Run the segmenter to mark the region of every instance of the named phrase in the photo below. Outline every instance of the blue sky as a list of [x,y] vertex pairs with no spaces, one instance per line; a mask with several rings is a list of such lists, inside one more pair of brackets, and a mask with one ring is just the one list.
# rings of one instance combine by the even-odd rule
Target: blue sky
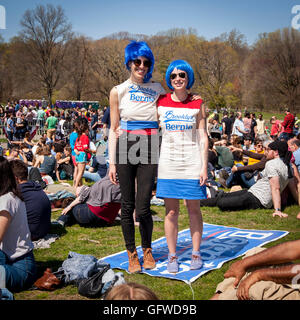
[[300,0],[171,0],[153,0],[148,2],[139,0],[57,0],[0,0],[0,4],[6,8],[6,30],[0,30],[0,34],[7,41],[21,30],[20,21],[26,9],[33,9],[38,4],[45,4],[49,3],[62,6],[68,19],[72,24],[74,31],[94,39],[98,39],[116,32],[123,31],[151,35],[174,28],[193,28],[197,30],[198,36],[202,36],[209,40],[223,33],[236,29],[246,36],[247,44],[253,44],[260,33],[274,31],[280,28],[290,27],[293,16],[291,10],[294,5],[300,5]]

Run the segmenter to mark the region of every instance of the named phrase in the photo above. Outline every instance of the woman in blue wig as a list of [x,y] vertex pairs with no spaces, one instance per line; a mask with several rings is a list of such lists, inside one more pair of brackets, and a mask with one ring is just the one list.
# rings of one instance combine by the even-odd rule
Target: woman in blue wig
[[[153,257],[151,248],[153,224],[152,216],[150,210],[150,203],[154,181],[157,172],[158,154],[159,147],[158,142],[158,127],[156,106],[159,96],[166,92],[159,83],[150,82],[154,65],[154,56],[147,43],[132,41],[125,49],[125,64],[130,73],[129,79],[112,89],[110,95],[111,126],[109,136],[109,174],[111,181],[115,184],[119,182],[122,196],[121,209],[121,225],[129,260],[128,272],[132,273],[141,272],[141,267],[136,249],[135,240],[134,209],[136,213],[136,219],[139,223],[143,253],[143,269],[151,269],[155,267],[155,261]],[[118,135],[119,126],[122,134]]]
[[192,240],[192,250],[190,266],[190,270],[200,269],[202,265],[202,261],[200,253],[200,247],[202,236],[203,224],[202,215],[200,209],[200,199],[206,199],[207,162],[208,148],[208,138],[206,128],[206,121],[202,107],[202,100],[192,100],[188,91],[193,86],[194,80],[194,72],[190,65],[184,60],[176,60],[171,63],[166,72],[166,81],[168,86],[173,92],[160,97],[157,104],[158,108],[158,115],[162,132],[162,140],[158,170],[157,188],[156,196],[160,198],[164,198],[166,211],[165,224],[165,232],[169,251],[167,268],[170,273],[177,273],[179,270],[178,258],[176,254],[176,248],[178,232],[179,200],[185,198],[190,221],[190,228]]

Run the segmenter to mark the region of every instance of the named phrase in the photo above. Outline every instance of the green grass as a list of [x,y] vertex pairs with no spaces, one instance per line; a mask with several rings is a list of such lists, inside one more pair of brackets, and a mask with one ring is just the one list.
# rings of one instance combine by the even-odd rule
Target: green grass
[[[69,251],[74,251],[83,254],[90,254],[100,258],[124,250],[123,238],[120,224],[117,223],[110,227],[93,229],[91,228],[83,228],[78,225],[76,225],[62,229],[58,227],[52,227],[51,233],[57,233],[61,237],[52,244],[50,249],[42,249],[34,250],[39,272],[43,272],[47,267],[51,267],[54,271],[58,269],[67,257]],[[300,239],[300,220],[296,219],[296,215],[300,211],[298,206],[290,206],[284,211],[289,214],[288,219],[272,218],[272,210],[248,210],[236,212],[223,212],[216,208],[202,208],[204,222],[221,225],[250,229],[273,230],[285,230],[290,232],[287,236],[277,241],[266,245],[268,247],[290,240]],[[122,270],[126,281],[133,281],[146,285],[156,293],[160,299],[169,300],[189,300],[193,298],[193,294],[189,286],[181,281],[171,280],[149,276],[144,274],[131,275]],[[195,299],[200,300],[207,300],[212,296],[218,283],[223,280],[223,275],[234,260],[223,265],[220,269],[209,272],[192,283]],[[51,292],[33,291],[23,291],[14,295],[16,300],[27,300],[31,299],[42,300],[63,300],[86,299],[77,293],[77,288],[71,285],[69,285]],[[185,229],[189,227],[189,222],[186,208],[181,201],[180,209],[179,230]],[[163,222],[154,222],[153,240],[164,236],[164,229]],[[272,115],[276,115],[278,119],[283,120],[285,114],[262,112],[267,124]],[[160,207],[152,206],[153,212],[163,219],[164,217],[164,207]],[[140,237],[138,228],[136,228],[136,244],[140,245]],[[52,213],[52,219],[56,219],[59,215],[60,211]],[[0,142],[6,142],[6,139],[1,139]]]
[[[51,267],[54,271],[58,269],[67,257],[69,251],[74,251],[83,254],[90,254],[100,258],[124,250],[123,238],[120,224],[117,221],[113,226],[102,228],[85,228],[75,225],[64,229],[59,227],[52,227],[51,232],[60,234],[60,238],[51,244],[51,248],[34,250],[35,257],[38,265],[39,271],[43,272],[47,267]],[[299,206],[290,206],[284,211],[289,214],[288,219],[272,218],[272,210],[248,210],[236,212],[223,212],[216,208],[210,208],[206,207],[202,208],[204,222],[221,225],[251,229],[274,230],[285,230],[290,232],[287,236],[279,240],[266,245],[267,247],[290,240],[295,240],[300,238],[300,220],[295,219],[299,210]],[[154,291],[160,299],[169,300],[189,300],[193,299],[193,294],[191,288],[186,284],[180,281],[148,276],[144,274],[139,274],[131,275],[122,270],[126,281],[134,281],[145,285]],[[192,283],[195,299],[200,300],[207,300],[212,296],[218,283],[223,280],[223,274],[234,260],[224,264],[220,269],[212,271],[204,275]],[[27,300],[31,299],[42,300],[63,300],[86,299],[77,293],[77,288],[71,285],[69,285],[51,292],[33,291],[25,291],[15,294],[15,300]],[[187,210],[182,201],[180,207],[179,230],[183,230],[189,227]],[[164,229],[163,222],[154,222],[153,240],[157,239],[164,236]],[[164,207],[152,206],[153,213],[162,218],[164,217]],[[140,237],[138,228],[136,228],[136,244],[140,245]],[[53,212],[52,219],[56,219],[61,211]]]

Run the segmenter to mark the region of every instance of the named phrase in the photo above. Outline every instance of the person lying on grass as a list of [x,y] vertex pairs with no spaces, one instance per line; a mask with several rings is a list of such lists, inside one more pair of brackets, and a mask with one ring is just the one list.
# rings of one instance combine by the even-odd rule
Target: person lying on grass
[[106,177],[92,185],[91,187],[85,186],[77,187],[76,192],[76,199],[62,211],[62,215],[56,220],[63,226],[77,223],[83,226],[92,227],[106,226],[113,223],[120,209],[121,194],[119,184],[116,185],[112,183],[107,175]]

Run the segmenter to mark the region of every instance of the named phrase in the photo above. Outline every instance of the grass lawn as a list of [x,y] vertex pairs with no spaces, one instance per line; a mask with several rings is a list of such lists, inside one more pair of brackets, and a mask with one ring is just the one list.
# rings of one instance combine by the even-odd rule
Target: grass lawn
[[[120,223],[116,222],[114,225],[104,228],[83,228],[78,225],[62,228],[53,226],[51,232],[59,234],[60,238],[52,244],[50,249],[42,249],[34,250],[35,257],[38,265],[39,272],[42,273],[47,267],[51,267],[55,271],[60,267],[62,263],[67,257],[69,251],[73,251],[83,254],[90,254],[100,259],[108,255],[125,250]],[[248,229],[273,230],[285,230],[290,232],[287,236],[277,241],[266,245],[268,247],[290,240],[300,239],[300,221],[295,218],[300,209],[297,205],[286,208],[284,212],[289,214],[288,219],[273,218],[272,215],[273,210],[248,210],[236,212],[223,212],[216,208],[202,208],[204,222],[215,224]],[[131,275],[122,270],[126,281],[133,281],[146,285],[156,293],[160,299],[167,300],[190,300],[194,297],[191,289],[188,285],[180,281],[154,277],[143,274],[139,274]],[[233,261],[223,264],[222,268],[210,272],[201,277],[192,284],[194,295],[196,300],[207,300],[212,296],[218,283],[223,280],[223,275]],[[33,291],[23,291],[14,295],[16,300],[63,300],[86,299],[78,294],[76,287],[69,285],[51,292]],[[180,209],[179,230],[185,229],[189,227],[189,222],[186,208],[181,201]],[[157,239],[164,236],[164,226],[163,222],[154,222],[153,240]],[[152,206],[153,213],[164,219],[164,207]],[[268,124],[270,117],[274,114],[263,112],[264,118]],[[140,237],[138,228],[136,228],[136,243],[140,246]],[[56,219],[59,215],[60,211],[52,212],[52,219]],[[285,114],[275,114],[282,121]],[[1,139],[0,143],[7,140]]]
[[[124,250],[124,244],[120,225],[117,221],[113,226],[102,228],[83,228],[78,225],[74,225],[65,229],[58,227],[52,227],[51,232],[60,234],[60,238],[56,242],[52,243],[50,249],[39,249],[34,251],[40,273],[44,271],[46,267],[50,267],[55,271],[60,267],[62,263],[67,257],[69,251],[74,251],[83,254],[90,254],[100,258]],[[272,210],[265,210],[230,212],[222,212],[217,208],[211,208],[205,207],[202,209],[204,222],[221,225],[252,229],[271,230],[285,230],[290,232],[287,236],[277,241],[266,245],[266,247],[289,240],[300,239],[300,220],[295,219],[299,210],[299,206],[290,206],[284,211],[289,214],[288,219],[272,218]],[[167,300],[193,300],[193,295],[191,289],[188,285],[180,281],[148,276],[144,274],[139,274],[131,275],[122,270],[126,281],[133,281],[146,285],[156,293],[160,299]],[[211,271],[192,283],[192,286],[196,300],[207,300],[212,296],[218,283],[223,280],[223,274],[234,260],[224,264],[221,269]],[[15,294],[15,300],[63,300],[86,299],[78,294],[75,286],[69,285],[51,292],[33,291],[25,291]],[[180,211],[179,230],[188,228],[188,217],[186,208],[181,201]],[[153,240],[157,239],[164,236],[164,229],[163,222],[154,222]],[[152,206],[153,213],[162,218],[164,217],[164,207]],[[136,228],[136,244],[140,245],[140,237],[138,228]],[[52,213],[52,219],[58,218],[60,210]]]

